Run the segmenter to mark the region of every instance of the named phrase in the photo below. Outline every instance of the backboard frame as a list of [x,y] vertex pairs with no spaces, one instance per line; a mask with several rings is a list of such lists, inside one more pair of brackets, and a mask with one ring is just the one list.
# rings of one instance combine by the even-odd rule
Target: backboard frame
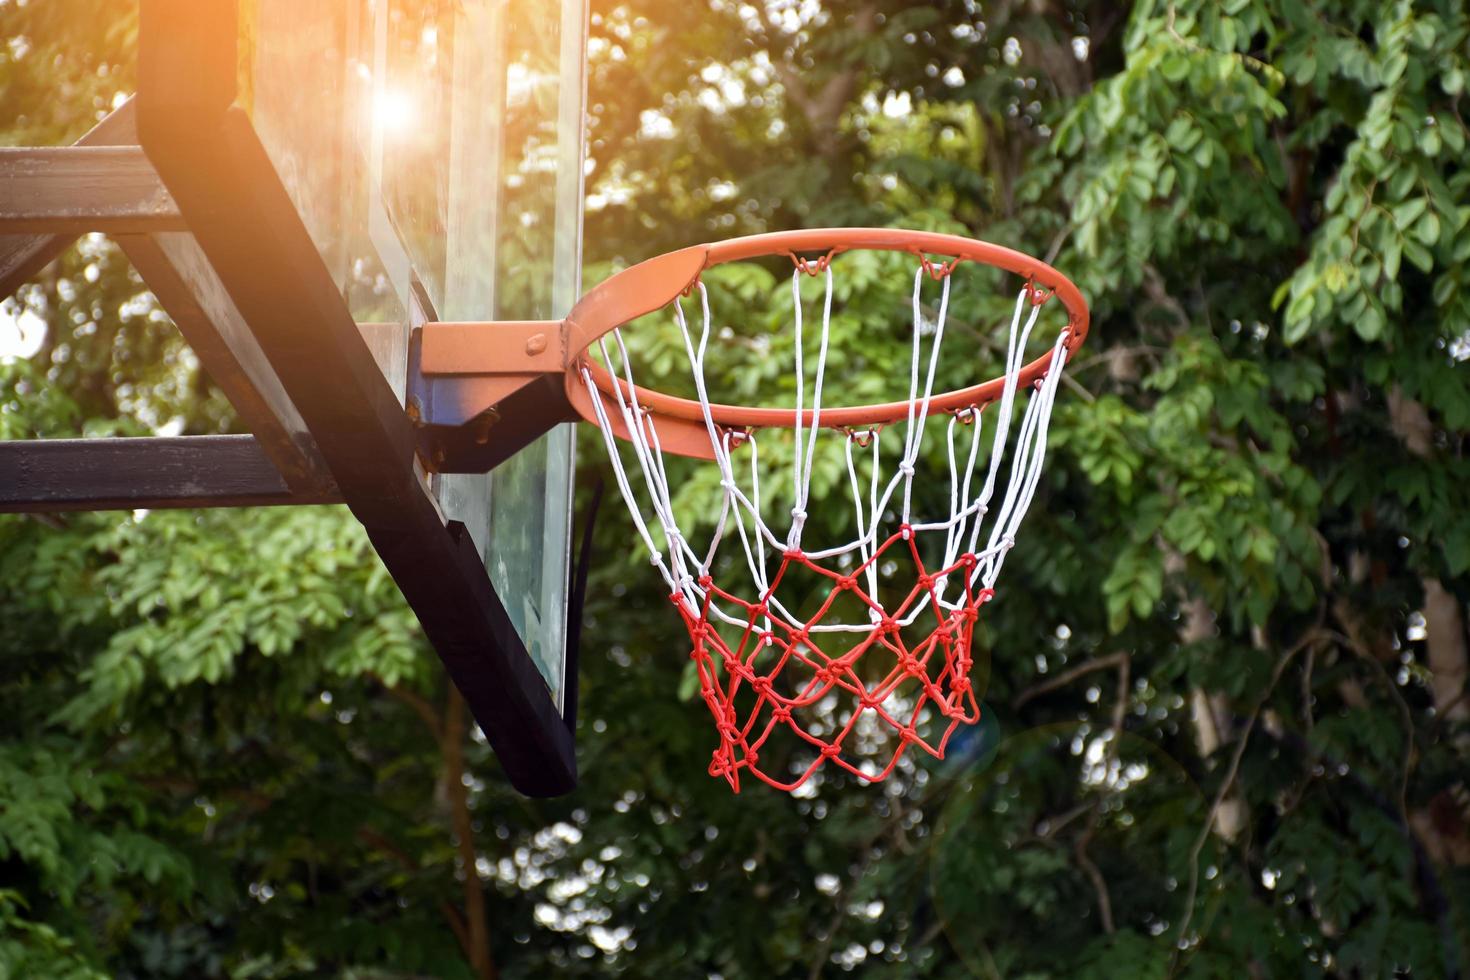
[[[570,700],[561,712],[534,664],[462,523],[446,522],[432,494],[418,433],[371,351],[278,174],[247,112],[237,104],[240,6],[185,0],[142,0],[137,125],[141,145],[175,201],[205,258],[258,343],[265,362],[305,425],[342,498],[362,524],[518,791],[535,796],[562,795],[577,784]],[[565,416],[563,407],[538,413],[526,430],[547,431]],[[575,672],[575,652],[569,649],[566,670]]]

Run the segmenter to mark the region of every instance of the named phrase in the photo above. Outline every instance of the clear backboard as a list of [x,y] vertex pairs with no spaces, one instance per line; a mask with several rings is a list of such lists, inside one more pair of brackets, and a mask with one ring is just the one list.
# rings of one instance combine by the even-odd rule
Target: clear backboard
[[[235,103],[244,110],[400,403],[405,401],[410,330],[425,321],[555,319],[566,315],[579,291],[587,0],[511,3],[506,0],[361,0],[303,3],[298,0],[239,0],[239,79]],[[561,711],[565,686],[566,619],[574,440],[571,425],[562,424],[489,474],[433,474],[426,476],[446,520],[463,523],[515,628]]]

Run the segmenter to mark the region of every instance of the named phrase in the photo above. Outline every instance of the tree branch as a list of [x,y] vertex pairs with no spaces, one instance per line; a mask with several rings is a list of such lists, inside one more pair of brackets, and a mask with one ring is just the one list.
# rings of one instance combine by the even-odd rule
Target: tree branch
[[[1087,661],[1047,681],[1022,691],[1012,702],[1017,711],[1027,702],[1040,695],[1064,686],[1081,676],[1101,670],[1116,669],[1118,673],[1116,693],[1110,722],[1105,764],[1110,767],[1117,758],[1130,697],[1131,657],[1125,650]],[[1108,883],[1087,851],[1095,832],[1099,815],[1098,800],[1094,799],[1075,809],[1039,835],[1045,839],[1053,836],[1074,817],[1083,813],[1088,814],[1087,825],[1073,842],[1073,857],[1089,880],[1095,893],[1100,920],[1104,931],[1110,935],[1116,932]]]
[[1096,397],[1067,372],[1062,375],[1062,380],[1069,388],[1073,392],[1090,404],[1096,401]]
[[1098,809],[1095,804],[1090,811],[1086,826],[1074,843],[1074,857],[1089,879],[1095,892],[1102,928],[1106,934],[1111,935],[1116,932],[1114,923],[1109,890],[1106,880],[1087,852],[1087,848],[1093,837],[1098,819]]
[[[790,64],[787,50],[775,50],[779,41],[789,36],[771,22],[766,5],[762,2],[749,5],[758,20],[767,45],[771,65],[786,95],[800,111],[811,131],[817,154],[825,158],[831,158],[841,146],[839,123],[842,112],[854,95],[863,70],[862,62],[855,60],[831,76],[815,96],[807,86],[803,74]],[[865,38],[876,30],[877,8],[870,3],[862,5],[853,15],[854,31]]]
[[1178,327],[1183,330],[1190,328],[1192,321],[1182,304],[1168,292],[1163,276],[1152,264],[1146,264],[1143,269],[1144,274],[1142,284],[1146,295],[1153,304],[1166,311],[1175,319]]
[[444,738],[443,724],[438,711],[428,700],[410,689],[397,685],[391,685],[374,676],[374,680],[381,684],[390,696],[411,708],[422,720],[437,743],[442,743]]
[[1190,851],[1189,862],[1189,883],[1186,891],[1184,910],[1175,946],[1166,975],[1172,977],[1176,972],[1180,953],[1188,944],[1188,930],[1192,922],[1199,881],[1199,858],[1214,826],[1222,805],[1233,787],[1246,748],[1263,708],[1290,662],[1297,654],[1322,638],[1320,624],[1314,626],[1279,658],[1267,685],[1256,701],[1245,726],[1239,736],[1224,777],[1213,799],[1210,809]]
[[481,980],[495,980],[497,973],[490,948],[485,897],[476,867],[477,857],[465,778],[463,747],[466,734],[466,704],[456,688],[448,684],[448,700],[443,729],[441,748],[444,765],[443,785],[463,874],[462,885],[471,967]]
[[1405,741],[1401,772],[1396,791],[1396,798],[1400,821],[1407,826],[1409,821],[1407,806],[1407,787],[1416,756],[1415,733],[1412,712],[1393,680],[1387,673],[1382,664],[1365,646],[1344,633],[1330,630],[1329,635],[1372,669],[1396,705],[1402,725]]
[[[1105,878],[1086,850],[1095,833],[1100,811],[1095,805],[1089,812],[1086,826],[1074,843],[1074,856],[1091,882],[1095,892],[1101,923],[1105,932],[1111,936],[1115,930],[1109,887]],[[1125,651],[1116,654],[1118,675],[1115,697],[1104,761],[1109,771],[1119,755],[1121,739],[1130,700],[1131,656]]]
[[801,75],[792,68],[787,60],[785,51],[774,50],[779,40],[785,37],[785,33],[779,29],[771,22],[765,3],[750,4],[760,24],[768,50],[772,67],[781,83],[786,95],[801,111],[803,116],[810,117],[812,100]]
[[[421,865],[409,854],[400,848],[382,833],[369,826],[360,826],[357,831],[357,836],[363,843],[392,857],[406,870],[417,872],[422,870]],[[449,901],[439,901],[438,906],[439,910],[459,942],[467,959],[471,959],[472,951],[464,920]]]
[[1101,670],[1115,669],[1125,665],[1129,659],[1127,652],[1117,652],[1103,657],[1089,660],[1065,671],[1055,677],[1026,689],[1014,698],[1012,702],[1013,709],[1018,710],[1028,702],[1036,697],[1066,685],[1084,675]]

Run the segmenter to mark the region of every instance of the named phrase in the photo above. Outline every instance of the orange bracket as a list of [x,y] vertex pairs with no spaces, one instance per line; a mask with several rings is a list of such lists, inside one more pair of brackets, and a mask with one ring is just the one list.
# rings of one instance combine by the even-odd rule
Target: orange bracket
[[[408,413],[419,429],[421,455],[430,468],[444,472],[482,472],[494,466],[556,423],[592,416],[592,408],[578,366],[584,350],[602,336],[621,325],[667,305],[698,276],[706,261],[708,246],[696,246],[660,256],[620,272],[582,298],[564,321],[426,322],[414,329],[410,345]],[[671,451],[710,457],[704,424],[677,420],[660,432]]]
[[564,324],[561,320],[532,321],[468,322],[430,322],[423,325],[420,369],[424,375],[530,375],[564,370],[566,361]]

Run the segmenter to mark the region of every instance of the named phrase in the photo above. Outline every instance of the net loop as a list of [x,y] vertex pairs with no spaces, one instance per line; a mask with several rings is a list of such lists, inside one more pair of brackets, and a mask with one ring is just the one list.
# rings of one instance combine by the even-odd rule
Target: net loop
[[[666,465],[658,416],[641,403],[620,329],[597,342],[579,369],[633,524],[686,627],[700,689],[717,731],[708,771],[738,792],[745,777],[794,791],[827,768],[870,783],[912,766],[908,753],[942,759],[952,734],[981,716],[974,680],[974,631],[1040,482],[1052,407],[1074,331],[1060,328],[1036,385],[1020,383],[1027,345],[1050,293],[1027,277],[1010,310],[999,396],[988,405],[932,411],[958,259],[938,263],[916,250],[908,312],[907,414],[890,423],[897,439],[880,439],[884,426],[835,426],[825,399],[834,296],[835,247],[814,261],[791,253],[791,376],[795,383],[789,438],[770,428],[733,428],[717,425],[706,381],[706,356],[716,329],[706,283],[696,278],[670,309],[686,356],[717,479],[718,509],[699,524],[699,545],[676,513],[675,496],[688,477]],[[811,515],[834,508],[855,529],[855,538],[838,543],[804,540]],[[803,277],[820,278],[826,288],[809,322],[800,288]],[[617,384],[599,389],[589,367],[596,355]],[[761,459],[773,441],[789,453],[777,470]],[[614,438],[614,418],[629,445],[629,465]],[[789,473],[776,495],[768,486],[772,472]]]
[[832,260],[839,250],[834,248],[826,253],[816,260],[812,261],[789,251],[785,253],[793,262],[798,271],[812,277],[815,277],[827,271]]
[[914,254],[919,258],[922,270],[935,282],[948,278],[957,265],[963,260],[959,257],[955,257],[946,262],[936,263],[924,253],[916,251]]
[[1034,278],[1027,280],[1027,291],[1029,292],[1032,305],[1038,307],[1046,303],[1055,293],[1055,289],[1044,288],[1037,284]]

